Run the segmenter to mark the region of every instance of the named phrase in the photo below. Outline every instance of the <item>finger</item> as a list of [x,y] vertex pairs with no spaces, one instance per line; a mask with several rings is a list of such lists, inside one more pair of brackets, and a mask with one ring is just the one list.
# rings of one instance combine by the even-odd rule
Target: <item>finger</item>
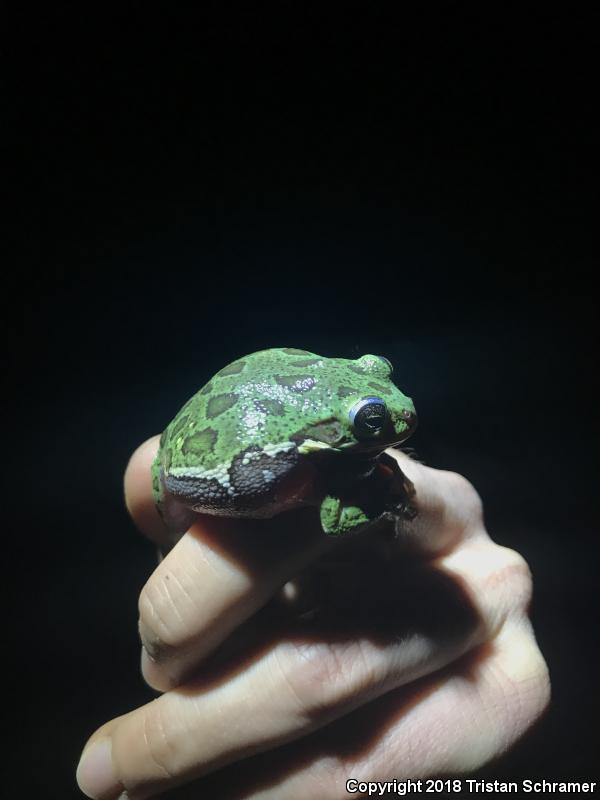
[[146,441],[136,449],[132,455],[126,468],[124,479],[125,502],[128,510],[140,531],[160,547],[169,547],[172,543],[172,535],[164,524],[158,512],[153,498],[152,489],[151,466],[158,450],[160,436],[154,436]]
[[381,796],[385,782],[390,782],[388,793],[396,796],[401,781],[470,774],[512,747],[542,714],[548,705],[550,689],[547,667],[526,620],[510,620],[494,643],[485,645],[460,662],[413,685],[390,692],[379,700],[301,741],[279,749],[275,760],[271,752],[239,763],[234,770],[225,769],[185,788],[166,795],[169,800],[190,800],[199,796],[218,797],[222,800],[302,800],[309,794],[327,800],[351,796],[364,797],[371,788],[372,796]]
[[274,521],[229,520],[206,516],[199,519],[162,561],[143,588],[139,600],[140,632],[145,652],[142,659],[143,674],[148,683],[159,690],[165,690],[176,685],[237,628],[266,603],[290,577],[297,574],[324,552],[335,545],[335,541],[324,536],[311,515],[295,513],[281,515]]
[[[449,641],[441,624],[437,639],[429,630],[404,632],[383,643],[371,636],[336,638],[330,631],[319,639],[302,636],[281,641],[224,679],[191,684],[165,695],[98,731],[92,739],[97,743],[110,737],[112,779],[104,781],[115,791],[124,787],[132,797],[146,797],[213,771],[227,764],[304,736],[389,691],[440,669],[496,633],[499,637],[507,619],[519,620],[521,629],[528,630],[524,622],[529,597],[526,572],[519,556],[488,542],[489,554],[471,552],[483,546],[475,542],[465,545],[463,560],[456,555],[449,565],[441,564],[456,581],[467,583],[477,616],[482,617],[480,624],[467,626],[462,635]],[[461,590],[461,598],[438,597],[436,606],[458,615],[466,602]],[[79,774],[83,790],[95,797],[85,759]],[[501,595],[504,619],[500,621],[496,603],[489,597],[495,593]],[[488,569],[472,566],[487,561]]]
[[[217,646],[238,625],[254,613],[287,579],[323,550],[333,546],[333,540],[325,539],[314,523],[308,526],[302,514],[297,518],[286,515],[279,518],[276,532],[264,520],[258,529],[252,522],[199,517],[198,522],[161,563],[140,595],[140,632],[144,648],[142,670],[148,683],[156,689],[164,690],[178,683],[184,674]],[[125,492],[127,507],[140,530],[161,547],[168,548],[172,543],[172,537],[157,512],[152,494],[150,467],[158,449],[159,437],[153,437],[142,444],[132,455],[125,474]]]
[[412,520],[402,519],[397,523],[398,543],[404,549],[426,556],[437,556],[458,546],[462,540],[477,532],[482,525],[483,507],[481,499],[474,487],[468,480],[458,473],[431,468],[414,460],[404,453],[395,449],[388,449],[387,453],[397,461],[402,471],[414,485],[416,493],[410,504],[417,509],[417,515]]

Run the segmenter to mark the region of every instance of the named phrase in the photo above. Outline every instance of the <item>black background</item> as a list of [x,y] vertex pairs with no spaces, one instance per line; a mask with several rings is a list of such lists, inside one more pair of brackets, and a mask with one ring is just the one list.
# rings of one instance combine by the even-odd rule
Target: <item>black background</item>
[[4,301],[9,447],[6,454],[10,592],[7,654],[16,655],[18,682],[4,686],[20,707],[13,733],[16,754],[4,775],[25,796],[30,786],[42,796],[77,797],[73,774],[81,747],[94,727],[152,697],[138,676],[137,594],[154,565],[154,552],[134,530],[123,507],[121,480],[127,458],[139,442],[161,429],[187,397],[225,363],[253,350],[281,344],[343,358],[382,352],[395,363],[398,384],[415,399],[421,425],[411,444],[427,464],[464,472],[483,496],[493,538],[524,553],[535,575],[534,623],[553,678],[553,704],[540,726],[486,774],[496,777],[597,778],[598,642],[596,471],[596,303],[598,154],[596,20],[576,9],[447,2],[410,11],[401,4],[348,4],[341,9],[314,4],[205,5],[193,16],[176,3],[151,13],[142,3],[121,4],[118,11],[77,3],[24,14],[8,26],[8,140],[5,184],[12,213],[6,235],[17,247],[6,263]]

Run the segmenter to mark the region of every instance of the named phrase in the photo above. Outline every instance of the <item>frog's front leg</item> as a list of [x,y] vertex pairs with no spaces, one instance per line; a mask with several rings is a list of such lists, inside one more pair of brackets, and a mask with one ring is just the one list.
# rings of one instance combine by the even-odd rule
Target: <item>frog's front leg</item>
[[362,509],[355,505],[344,505],[342,498],[330,495],[327,495],[322,501],[320,507],[320,520],[323,531],[330,536],[337,536],[342,535],[351,531],[355,531],[360,527],[372,521]]
[[362,528],[379,520],[393,521],[399,518],[412,519],[418,512],[411,502],[415,495],[414,487],[411,481],[406,477],[393,457],[384,452],[377,457],[372,469],[360,479],[326,495],[320,506],[320,519],[322,528],[327,535],[337,536],[352,532],[356,533]]
[[413,484],[402,471],[397,461],[387,453],[383,451],[380,455],[378,460],[380,468],[385,471],[390,471],[390,485],[388,491],[390,508],[387,510],[395,515],[407,519],[412,519],[416,516],[418,512],[412,502],[416,495],[416,491]]

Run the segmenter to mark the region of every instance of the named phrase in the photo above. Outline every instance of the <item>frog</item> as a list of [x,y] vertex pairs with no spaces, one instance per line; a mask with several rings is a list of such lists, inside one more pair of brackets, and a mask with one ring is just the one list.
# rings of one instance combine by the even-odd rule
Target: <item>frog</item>
[[151,470],[154,501],[167,528],[177,537],[183,535],[201,514],[264,520],[304,506],[316,506],[322,531],[330,537],[356,533],[379,521],[414,517],[414,488],[387,449],[401,445],[413,434],[418,420],[414,404],[392,381],[393,366],[387,357],[369,354],[356,359],[325,357],[292,346],[264,349],[236,359],[220,370],[188,400],[165,429]]

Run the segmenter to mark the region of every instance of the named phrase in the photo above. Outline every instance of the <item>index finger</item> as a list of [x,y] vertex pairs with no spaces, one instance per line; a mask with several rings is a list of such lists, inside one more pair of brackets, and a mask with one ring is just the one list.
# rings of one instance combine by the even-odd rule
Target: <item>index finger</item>
[[[335,545],[335,541],[322,533],[313,509],[280,514],[275,520],[228,519],[202,515],[163,559],[142,590],[139,602],[141,636],[145,651],[142,660],[143,677],[155,688],[165,690],[179,683],[187,673],[218,646],[231,632],[263,606],[278,589],[321,554]],[[154,506],[151,486],[150,467],[158,446],[158,436],[141,445],[132,456],[125,475],[125,488],[127,505],[136,523],[147,536],[164,548],[172,541]]]
[[140,531],[161,548],[169,548],[172,544],[172,535],[161,519],[155,504],[152,492],[151,465],[158,450],[160,437],[158,435],[148,439],[137,448],[132,455],[125,470],[124,481],[125,502],[129,512]]

